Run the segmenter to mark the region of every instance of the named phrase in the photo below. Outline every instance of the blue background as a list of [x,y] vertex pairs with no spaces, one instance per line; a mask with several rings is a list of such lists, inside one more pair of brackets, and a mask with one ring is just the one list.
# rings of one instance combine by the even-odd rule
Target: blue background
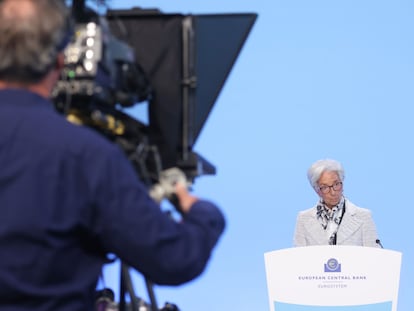
[[[399,311],[411,311],[414,307],[412,292],[414,275],[414,259],[412,235],[414,157],[412,143],[414,129],[413,114],[414,55],[413,50],[414,2],[410,0],[275,0],[144,1],[121,0],[108,2],[112,8],[129,8],[136,6],[161,9],[165,13],[224,13],[255,12],[259,16],[194,148],[217,167],[217,175],[197,178],[194,188],[196,195],[212,199],[222,207],[228,221],[228,227],[203,275],[190,283],[175,288],[156,286],[155,291],[160,305],[167,301],[176,303],[183,311],[256,310],[269,310],[263,256],[264,252],[292,246],[292,239],[297,212],[312,206],[318,199],[306,180],[306,172],[311,163],[320,158],[335,158],[343,163],[346,175],[344,194],[357,205],[371,209],[384,248],[403,252],[403,259],[399,297]],[[106,285],[118,290],[118,265],[114,264],[105,269]],[[139,273],[133,275],[137,293],[145,298],[145,289]]]

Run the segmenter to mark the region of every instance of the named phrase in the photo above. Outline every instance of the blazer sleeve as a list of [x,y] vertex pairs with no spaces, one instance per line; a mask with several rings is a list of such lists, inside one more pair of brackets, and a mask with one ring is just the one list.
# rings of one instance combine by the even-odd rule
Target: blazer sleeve
[[373,219],[372,214],[370,210],[366,210],[364,214],[363,226],[362,239],[363,246],[374,247],[381,247],[377,242],[378,236],[376,226]]

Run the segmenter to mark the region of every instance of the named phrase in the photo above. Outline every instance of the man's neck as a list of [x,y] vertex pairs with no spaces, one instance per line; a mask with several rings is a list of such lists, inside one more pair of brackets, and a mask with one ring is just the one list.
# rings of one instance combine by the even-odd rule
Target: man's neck
[[24,83],[11,82],[0,80],[0,89],[11,88],[15,88],[24,89],[30,91],[39,95],[45,98],[50,98],[51,93],[57,81],[58,81],[61,69],[64,67],[64,55],[62,51],[57,55],[56,64],[39,82],[35,83],[28,84]]
[[33,84],[12,83],[0,80],[0,90],[5,89],[23,89],[37,94],[43,97],[48,98],[50,93],[49,89],[45,83],[44,82]]

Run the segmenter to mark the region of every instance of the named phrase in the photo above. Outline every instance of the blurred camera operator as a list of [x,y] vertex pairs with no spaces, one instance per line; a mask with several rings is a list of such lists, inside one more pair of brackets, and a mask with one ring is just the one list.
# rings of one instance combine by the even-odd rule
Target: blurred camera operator
[[215,205],[191,195],[183,185],[177,184],[176,192],[183,214],[183,221],[175,222],[149,197],[148,190],[140,181],[132,166],[120,148],[91,129],[74,125],[56,112],[49,96],[64,64],[63,50],[70,39],[69,12],[62,0],[0,0],[0,253],[0,311],[36,310],[93,310],[95,288],[103,265],[107,262],[107,254],[113,254],[157,284],[177,285],[194,279],[204,270],[212,251],[224,229],[225,222],[222,214]]

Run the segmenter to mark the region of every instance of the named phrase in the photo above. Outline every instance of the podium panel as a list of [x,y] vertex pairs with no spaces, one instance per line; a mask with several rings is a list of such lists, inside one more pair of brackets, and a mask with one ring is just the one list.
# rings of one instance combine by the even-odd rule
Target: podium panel
[[270,311],[397,311],[397,303],[402,253],[378,248],[355,246],[310,246],[285,249],[264,253]]

